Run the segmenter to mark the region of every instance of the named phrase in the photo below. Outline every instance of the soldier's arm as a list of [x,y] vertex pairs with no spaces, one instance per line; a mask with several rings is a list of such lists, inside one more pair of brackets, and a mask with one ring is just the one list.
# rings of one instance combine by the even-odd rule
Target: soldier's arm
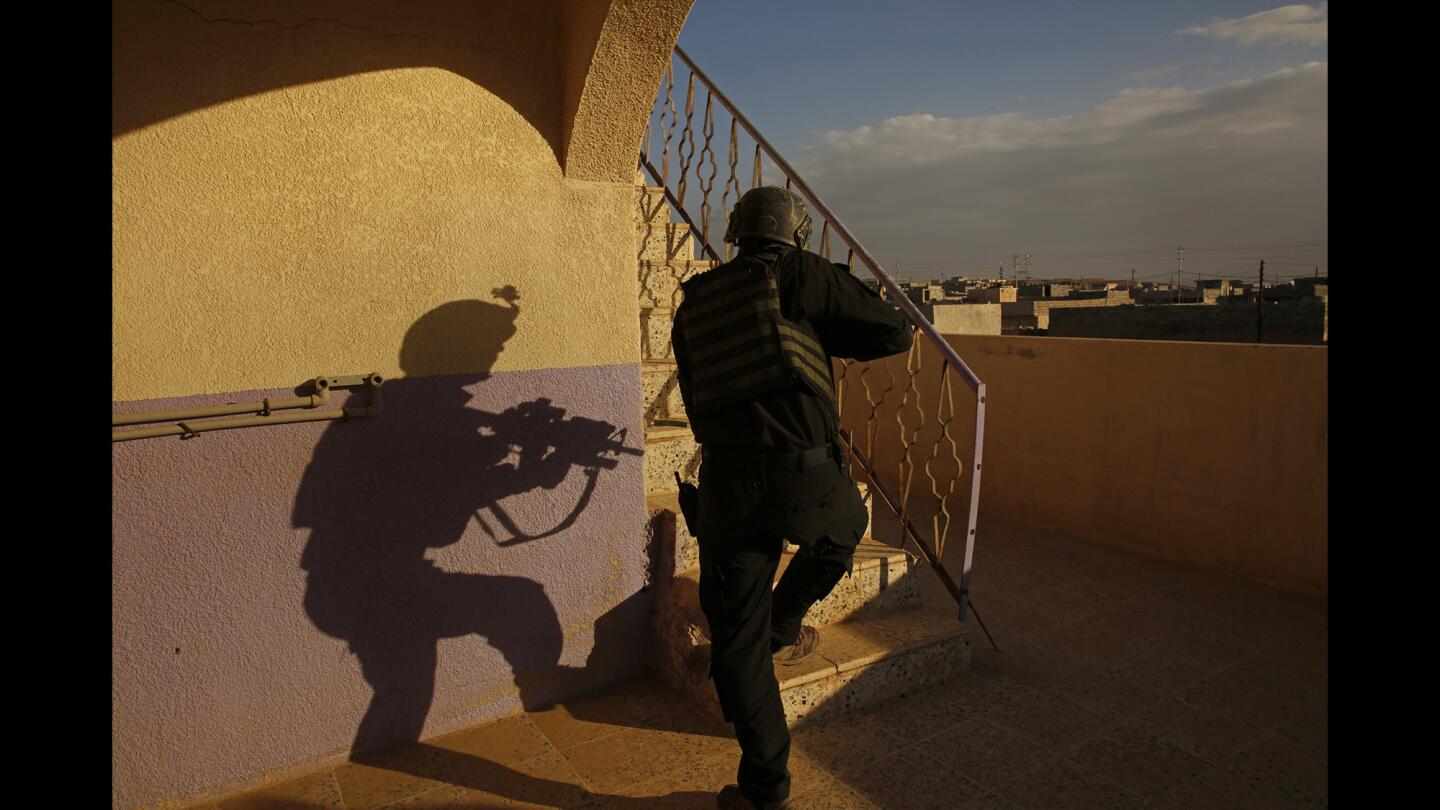
[[848,272],[827,261],[812,263],[816,266],[806,276],[804,284],[810,304],[809,309],[824,346],[833,356],[866,361],[909,350],[913,341],[913,327],[911,321],[901,310],[882,299]]

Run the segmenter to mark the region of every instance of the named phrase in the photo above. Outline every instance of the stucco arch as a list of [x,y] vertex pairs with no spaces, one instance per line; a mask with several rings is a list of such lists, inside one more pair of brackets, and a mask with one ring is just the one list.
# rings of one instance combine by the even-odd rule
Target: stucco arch
[[632,179],[645,123],[669,57],[694,0],[613,0],[609,3],[567,0],[566,64],[563,135],[563,161],[566,177],[583,180],[628,182]]

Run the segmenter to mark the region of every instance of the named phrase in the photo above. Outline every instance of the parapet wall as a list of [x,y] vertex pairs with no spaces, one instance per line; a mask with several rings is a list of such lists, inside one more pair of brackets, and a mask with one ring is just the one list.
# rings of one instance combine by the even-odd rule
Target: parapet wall
[[[1317,593],[1328,592],[1328,380],[1326,347],[965,335],[946,338],[987,385],[987,418],[980,507],[983,512],[1286,588]],[[935,419],[940,363],[928,346],[904,420],[907,428],[918,421],[911,410],[918,399],[928,415],[911,458],[923,465],[940,431]],[[891,395],[877,410],[876,464],[889,485],[897,485],[899,455],[896,410],[900,397]],[[965,385],[956,381],[950,434],[960,434],[957,456],[969,461],[975,400]],[[942,492],[953,491],[959,515],[968,507],[969,478],[958,479],[948,444],[931,464]],[[847,386],[847,414],[869,413],[862,385]],[[985,536],[977,536],[976,573],[983,577]],[[929,495],[930,481],[918,470],[912,491]],[[904,355],[888,359],[890,371],[903,380]],[[952,539],[951,553],[964,546]]]
[[[1110,293],[1085,297],[1031,299],[1001,304],[1005,325],[1017,327],[1024,326],[1045,330],[1049,328],[1051,311],[1057,309],[1082,309],[1120,306],[1128,303],[1128,298],[1123,300],[1112,291]],[[952,334],[942,328],[942,333]]]
[[1328,303],[1315,299],[1266,304],[1262,316],[1257,314],[1255,305],[1231,304],[1078,308],[1050,313],[1048,334],[1053,337],[1075,337],[1148,340],[1254,342],[1257,335],[1257,320],[1263,318],[1262,338],[1265,343],[1319,344],[1327,339]]

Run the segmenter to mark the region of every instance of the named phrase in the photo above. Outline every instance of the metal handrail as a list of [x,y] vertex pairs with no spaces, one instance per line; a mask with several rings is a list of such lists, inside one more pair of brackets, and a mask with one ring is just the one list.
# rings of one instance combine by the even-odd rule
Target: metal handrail
[[935,345],[946,361],[962,373],[972,389],[977,391],[982,382],[894,282],[880,267],[878,263],[827,205],[810,188],[793,168],[710,79],[677,44],[675,53],[745,129],[770,158],[811,204],[834,228],[877,279],[892,295],[915,324]]
[[[663,193],[675,212],[679,214],[690,229],[691,239],[695,239],[694,234],[701,231],[696,225],[675,194],[666,185],[660,185]],[[710,260],[718,263],[723,261],[716,252],[702,232],[702,239],[700,243],[704,251],[709,254]],[[660,174],[643,154],[640,159],[645,169],[656,179],[660,179]]]
[[[845,443],[856,462],[868,475],[888,507],[900,518],[903,533],[915,543],[957,602],[962,622],[966,619],[979,502],[981,462],[983,450],[986,386],[928,320],[833,211],[809,186],[753,124],[679,46],[673,52],[691,71],[690,87],[692,91],[686,102],[686,133],[690,132],[690,116],[693,109],[693,84],[697,78],[731,116],[734,122],[741,125],[757,145],[756,177],[759,177],[758,153],[761,149],[787,178],[787,187],[794,186],[813,208],[839,235],[910,319],[918,332],[926,338],[940,354],[942,387],[947,368],[955,368],[976,395],[976,415],[973,452],[970,462],[971,492],[961,580],[958,587],[939,560],[940,537],[936,538],[937,548],[932,550],[907,518],[905,506],[884,487],[877,472],[849,434],[845,433]],[[704,250],[717,259],[706,228],[698,228],[683,205],[683,192],[688,161],[681,145],[682,161],[681,195],[673,194],[666,182],[668,171],[657,171],[642,149],[640,163],[663,190],[673,209],[689,224],[692,236],[698,232]],[[665,132],[668,166],[668,145],[675,121],[673,107],[670,129]],[[734,131],[732,122],[731,164],[732,176],[735,168]],[[713,126],[709,101],[704,112],[706,127]],[[708,151],[711,130],[706,130],[706,147]],[[666,105],[671,103],[667,90]]]

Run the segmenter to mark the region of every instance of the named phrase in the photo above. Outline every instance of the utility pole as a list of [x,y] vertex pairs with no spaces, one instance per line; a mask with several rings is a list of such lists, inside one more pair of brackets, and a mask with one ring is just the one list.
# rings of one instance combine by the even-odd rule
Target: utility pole
[[1179,299],[1179,277],[1183,272],[1184,250],[1183,246],[1178,247],[1177,262],[1177,268],[1174,286],[1173,284],[1175,302],[1178,303]]
[[1028,252],[1024,254],[1024,265],[1025,277],[1027,281],[1030,279],[1031,261],[1031,256]]
[[1132,266],[1131,277],[1131,288],[1133,289],[1135,285],[1135,270]]
[[1257,287],[1257,343],[1261,343],[1263,336],[1263,294],[1264,272],[1264,260],[1260,260],[1259,283]]

